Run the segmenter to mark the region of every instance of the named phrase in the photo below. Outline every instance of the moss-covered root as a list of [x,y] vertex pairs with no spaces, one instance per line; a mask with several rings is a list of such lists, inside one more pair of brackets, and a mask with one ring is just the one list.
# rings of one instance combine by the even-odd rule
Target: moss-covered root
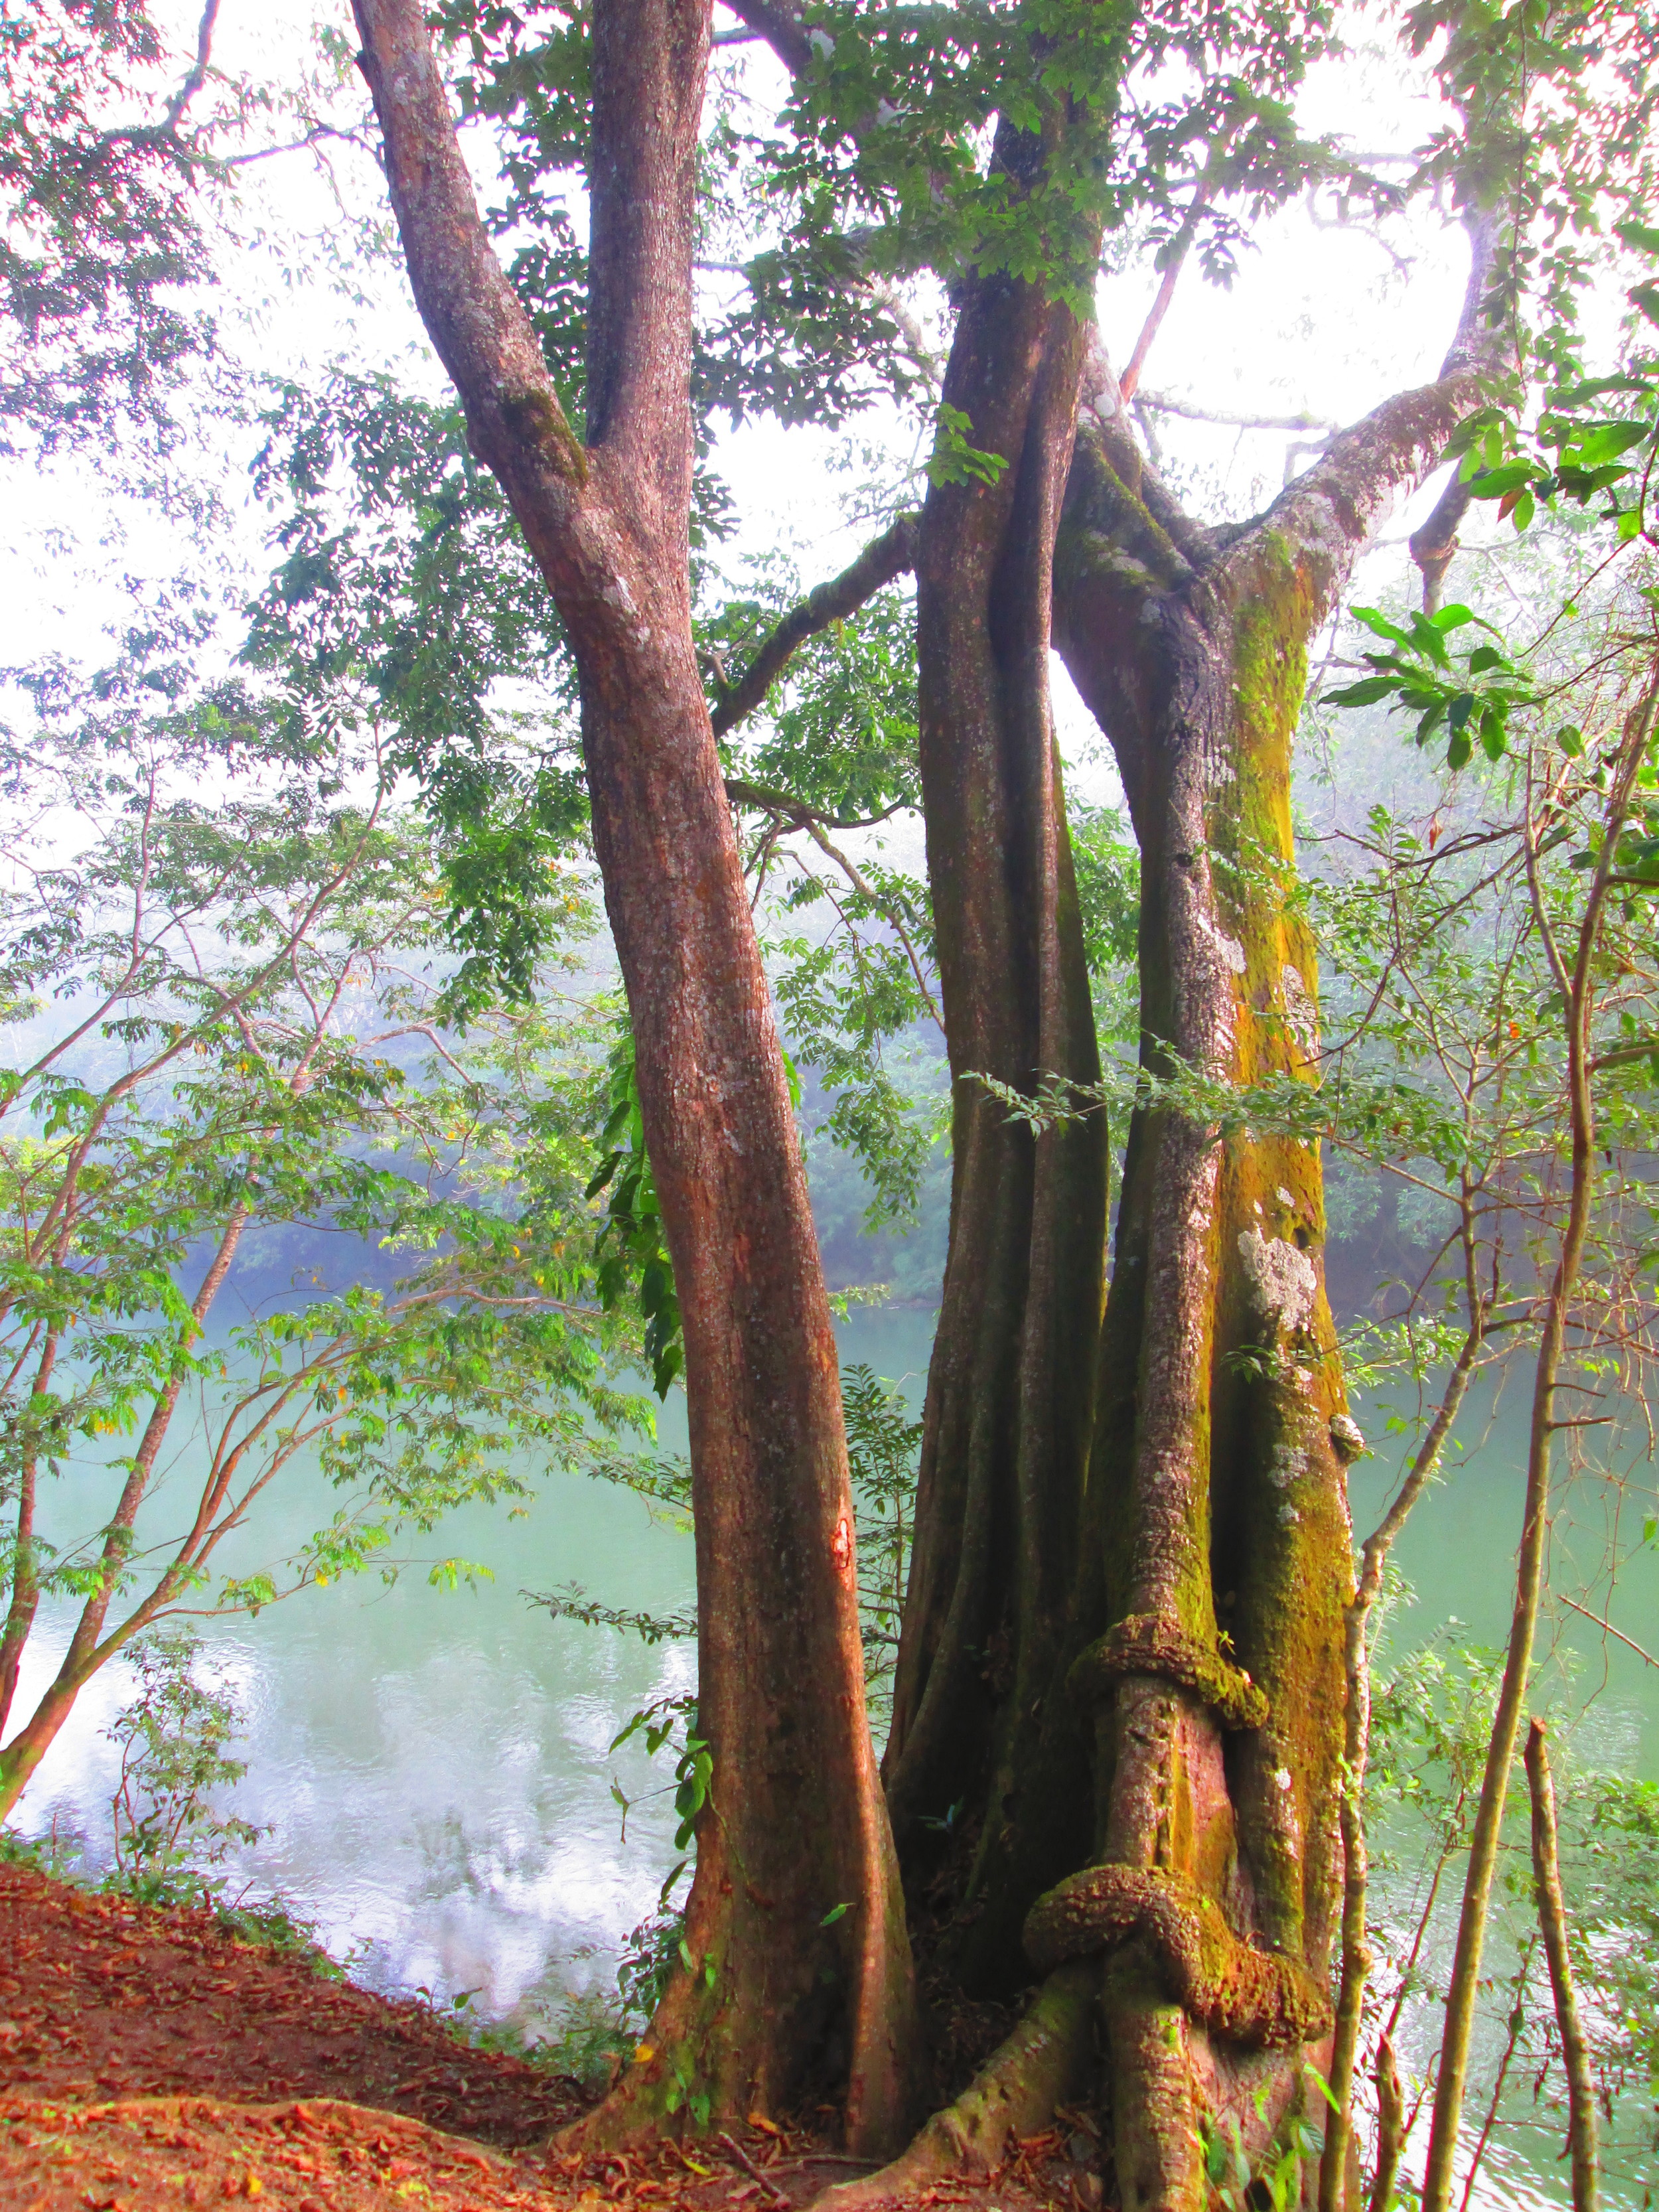
[[1231,1930],[1218,1905],[1183,1876],[1162,1870],[1141,1871],[1109,1863],[1085,1870],[1044,1895],[1033,1908],[1024,1930],[1026,1953],[1038,1972],[1138,1939],[1155,1955],[1171,1997],[1205,2029],[1246,2049],[1294,2048],[1329,2030],[1332,2014],[1325,1993],[1295,1960],[1259,1950]]
[[959,2098],[933,2116],[898,2159],[872,2174],[830,2189],[814,2201],[813,2212],[855,2212],[911,2198],[953,2174],[991,2172],[1000,2163],[1014,2139],[1042,2131],[1059,2103],[1077,2094],[1085,2081],[1092,2056],[1092,2027],[1099,1987],[1098,1968],[1086,1960],[1063,1965],[1048,1977],[1031,2008]]

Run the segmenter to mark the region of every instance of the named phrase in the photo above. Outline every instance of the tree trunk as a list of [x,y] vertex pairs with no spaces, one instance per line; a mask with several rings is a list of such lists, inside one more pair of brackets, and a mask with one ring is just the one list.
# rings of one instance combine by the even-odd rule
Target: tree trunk
[[[1343,1462],[1353,1449],[1323,1280],[1323,1195],[1317,1146],[1247,1127],[1224,1136],[1201,1100],[1154,1095],[1131,1123],[1097,1383],[1088,1522],[1108,1630],[1072,1668],[1067,1687],[1095,1726],[1096,1865],[1038,1904],[1026,1936],[1039,1965],[1097,1948],[1103,1954],[1118,2187],[1127,2212],[1201,2206],[1206,2135],[1224,2127],[1255,2156],[1303,2095],[1302,2071],[1327,2037],[1328,1964],[1340,1888],[1344,1614],[1353,1580]],[[1312,1075],[1318,1052],[1315,950],[1286,894],[1294,879],[1289,770],[1310,640],[1394,488],[1424,473],[1474,392],[1465,355],[1485,279],[1480,265],[1442,384],[1385,404],[1246,530],[1211,534],[1183,515],[1139,459],[1103,361],[1091,375],[1097,413],[1077,439],[1056,559],[1055,643],[1115,748],[1140,849],[1142,1068],[1193,1091]]]
[[[1072,1695],[1095,1709],[1100,1904],[1129,1893],[1162,1903],[1163,1923],[1141,1909],[1105,1968],[1118,2178],[1125,2207],[1187,2207],[1203,2203],[1203,2130],[1234,2121],[1254,2149],[1298,2094],[1299,2050],[1329,2023],[1323,1992],[1339,1873],[1335,1823],[1351,1538],[1331,1420],[1345,1410],[1320,1257],[1324,1224],[1317,1150],[1282,1136],[1218,1136],[1200,1112],[1158,1104],[1137,1113],[1130,1132],[1101,1360],[1090,1505],[1110,1628],[1072,1673]],[[1073,476],[1069,571],[1141,568],[1122,604],[1107,609],[1075,586],[1064,596],[1059,634],[1073,675],[1115,743],[1141,852],[1142,1066],[1156,1078],[1191,1071],[1237,1085],[1304,1069],[1317,1053],[1313,947],[1282,896],[1291,866],[1288,755],[1318,603],[1311,580],[1271,532],[1202,571],[1140,525],[1132,552],[1119,539],[1136,494],[1096,447]],[[1231,2013],[1180,2002],[1181,1955],[1212,1921],[1249,1946],[1259,1992]]]
[[[1019,1930],[1034,1897],[1079,1862],[1089,1838],[1088,1803],[1063,1785],[1084,1751],[1063,1702],[1048,1697],[1062,1660],[1079,1538],[1103,1279],[1107,1156],[1099,1118],[1060,1125],[1036,1138],[981,1085],[984,1074],[1029,1092],[1045,1071],[1091,1085],[1099,1068],[1051,717],[1048,675],[1054,543],[1076,415],[1085,333],[1072,313],[1033,286],[999,274],[965,285],[943,397],[969,416],[974,445],[1007,460],[996,483],[935,483],[921,516],[917,560],[921,769],[942,999],[953,1089],[951,1229],[927,1395],[913,1557],[884,1772],[896,1833],[912,1877],[957,1854],[948,1884],[952,1965],[970,1988],[1006,1989],[1024,1978]],[[1042,142],[1003,127],[997,159],[1013,175],[1041,159]]]
[[847,2136],[860,2149],[895,2142],[908,2115],[914,2002],[902,1898],[866,1719],[848,1481],[834,1342],[785,1075],[692,641],[688,551],[692,201],[709,26],[707,0],[615,0],[593,13],[586,444],[568,426],[531,329],[484,238],[419,10],[411,0],[356,0],[394,204],[419,309],[465,403],[472,444],[499,477],[559,605],[578,665],[595,842],[636,1038],[641,1110],[684,1321],[699,1595],[699,1728],[714,1757],[684,1939],[694,1966],[676,1976],[636,2062],[587,2131],[610,2142],[684,2110],[701,2121],[777,2109],[811,2065],[845,2079]]

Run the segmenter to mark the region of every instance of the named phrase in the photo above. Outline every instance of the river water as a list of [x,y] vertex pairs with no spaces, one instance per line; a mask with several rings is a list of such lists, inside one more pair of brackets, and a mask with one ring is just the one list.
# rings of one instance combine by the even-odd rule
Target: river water
[[[440,2002],[471,1990],[477,2015],[542,2027],[613,1984],[617,1948],[652,1908],[673,1854],[671,1776],[634,1741],[613,1754],[611,1739],[641,1705],[692,1686],[692,1650],[551,1619],[522,1595],[578,1581],[599,1601],[665,1613],[690,1602],[694,1582],[691,1539],[628,1492],[554,1474],[523,1519],[480,1508],[446,1526],[442,1549],[488,1564],[495,1579],[476,1589],[434,1590],[415,1571],[388,1589],[370,1576],[208,1631],[246,1716],[235,1811],[270,1831],[237,1869],[260,1893],[283,1892],[360,1980],[386,1990],[426,1989]],[[1506,1630],[1519,1512],[1521,1407],[1472,1414],[1442,1484],[1423,1501],[1398,1547],[1398,1563],[1417,1600],[1391,1615],[1382,1663],[1455,1616],[1477,1641],[1498,1644]],[[1589,1765],[1659,1779],[1659,1673],[1585,1620],[1565,1612],[1548,1629],[1563,1712],[1586,1708],[1577,1752]],[[82,1833],[94,1858],[106,1850],[115,1753],[102,1732],[131,1692],[130,1677],[113,1666],[86,1693],[25,1798],[21,1826]],[[920,1398],[933,1316],[930,1313],[856,1310],[842,1331],[844,1360],[865,1360]],[[1595,1603],[1594,1571],[1618,1530],[1602,1485],[1564,1483],[1553,1541],[1559,1583]],[[1560,2202],[1553,2153],[1510,2131],[1492,2169],[1498,2203]],[[1652,1547],[1625,1571],[1611,1601],[1614,1623],[1652,1650],[1659,1613],[1659,1551]],[[1362,1534],[1379,1515],[1400,1462],[1376,1409],[1360,1409],[1381,1449],[1353,1472],[1353,1516]],[[68,1633],[67,1615],[46,1622],[21,1688],[22,1710]],[[95,1516],[99,1493],[72,1479],[56,1503],[64,1534],[78,1504]],[[315,1499],[295,1496],[287,1507],[295,1535],[314,1520]],[[680,1443],[672,1406],[663,1420],[665,1446]],[[1639,1528],[1643,1504],[1626,1497],[1619,1510]],[[267,1522],[264,1553],[276,1553],[283,1532]],[[631,1802],[624,1825],[612,1784]]]

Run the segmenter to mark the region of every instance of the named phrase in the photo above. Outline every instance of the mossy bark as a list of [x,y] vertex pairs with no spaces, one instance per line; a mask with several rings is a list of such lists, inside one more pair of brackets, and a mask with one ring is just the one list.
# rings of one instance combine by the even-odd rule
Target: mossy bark
[[[959,1090],[953,1236],[929,1414],[899,1725],[887,1771],[902,1847],[916,1871],[918,1816],[966,1802],[976,1826],[947,1893],[956,1916],[944,1955],[972,1986],[1007,1986],[1060,1957],[1099,1959],[1119,2192],[1129,2211],[1194,2212],[1205,2201],[1205,2132],[1234,2128],[1255,2156],[1298,2107],[1329,2033],[1328,1970],[1340,1891],[1344,1626],[1353,1574],[1344,1474],[1331,1424],[1346,1409],[1322,1272],[1323,1203],[1317,1148],[1261,1130],[1221,1136],[1200,1112],[1152,1103],[1129,1128],[1112,1275],[1089,1382],[1070,1367],[1029,1368],[1024,1346],[1055,1339],[1030,1249],[1042,1147]],[[1142,464],[1097,357],[1082,373],[1092,413],[1075,435],[1052,565],[1053,639],[1115,750],[1141,853],[1141,1058],[1150,1075],[1237,1085],[1310,1075],[1318,1053],[1316,962],[1294,895],[1289,769],[1310,638],[1393,489],[1425,469],[1471,395],[1467,378],[1386,404],[1249,530],[1211,533],[1183,515]],[[1046,706],[1018,566],[981,559],[973,531],[997,487],[931,501],[920,580],[925,791],[954,1072],[1089,1080],[1094,1054],[1083,1026],[1043,1031],[1039,968],[1019,963],[1039,926],[1054,976],[1075,975],[1082,955],[1076,910],[1027,856],[1065,850],[1062,792],[1006,690],[1019,672]],[[1011,291],[978,325],[965,311],[953,362],[978,371],[976,440],[1006,432],[996,405],[1018,370],[1039,389],[1041,315]],[[1061,1601],[1024,1611],[1022,1547],[1076,1532]],[[1003,443],[1015,483],[1049,482],[1030,441],[1052,426],[1034,405]],[[958,1698],[935,1766],[918,1717],[948,1662]],[[1012,590],[1024,658],[998,660],[995,642],[1014,633],[986,591]],[[981,735],[1025,729],[1022,785]],[[1060,1390],[1065,1425],[1017,1386],[1036,1370]],[[1015,1059],[982,1010],[1022,1010]],[[1069,1313],[1074,1348],[1099,1311],[1091,1295]],[[1032,1904],[1023,1966],[1012,1953],[1013,1919]],[[1074,1235],[1072,1281],[1097,1282]],[[1007,563],[1012,496],[993,544]]]
[[[1051,1960],[1045,1914],[1066,1919],[1068,1953],[1100,1957],[1118,2185],[1127,2212],[1198,2212],[1206,2129],[1234,2127],[1252,2155],[1285,2123],[1329,2039],[1328,1970],[1340,1893],[1345,1613],[1353,1583],[1346,1485],[1331,1423],[1346,1410],[1323,1273],[1324,1211],[1317,1147],[1260,1130],[1226,1135],[1164,1103],[1136,1114],[1128,1135],[1110,1291],[1101,1314],[1104,1130],[1091,1117],[1036,1139],[971,1080],[1091,1082],[1097,1065],[1048,707],[1045,640],[1049,635],[1115,748],[1141,853],[1141,1059],[1151,1076],[1194,1073],[1227,1085],[1310,1075],[1318,1051],[1316,960],[1294,896],[1289,769],[1311,636],[1397,487],[1423,476],[1477,391],[1468,351],[1485,279],[1478,266],[1442,382],[1384,403],[1248,528],[1212,532],[1184,515],[1143,464],[1100,352],[1035,290],[998,278],[964,285],[945,398],[968,413],[974,443],[1008,461],[996,482],[934,487],[921,523],[918,576],[922,778],[956,1111],[951,1239],[928,1401],[915,1547],[885,1779],[910,1891],[947,1915],[937,1956],[970,1988],[1008,1990]],[[1080,390],[1089,396],[1056,524],[1054,451]]]
[[[1139,1113],[1131,1128],[1099,1372],[1088,1518],[1109,1621],[1139,1625],[1133,1644],[1077,1685],[1097,1697],[1098,1858],[1188,1897],[1193,1939],[1208,1914],[1240,1945],[1240,2006],[1200,2005],[1144,1929],[1109,1954],[1104,1993],[1113,2051],[1119,2185],[1127,2208],[1201,2204],[1203,2132],[1232,2119],[1259,2137],[1258,2110],[1273,2127],[1299,2094],[1300,2049],[1329,2025],[1322,1998],[1339,1877],[1336,1820],[1350,1540],[1343,1477],[1329,1426],[1344,1405],[1321,1259],[1324,1227],[1318,1153],[1294,1139],[1253,1132],[1222,1138],[1200,1120],[1163,1105]],[[1291,899],[1290,745],[1321,595],[1292,548],[1270,528],[1218,562],[1188,533],[1184,549],[1149,509],[1133,459],[1095,441],[1074,471],[1060,565],[1057,637],[1080,690],[1114,742],[1141,853],[1142,1065],[1162,1078],[1188,1068],[1234,1085],[1308,1070],[1317,1050],[1315,952]],[[1276,2062],[1251,2053],[1274,2037],[1248,2016],[1272,1983],[1271,1960],[1319,1999],[1290,2013],[1299,2030]]]

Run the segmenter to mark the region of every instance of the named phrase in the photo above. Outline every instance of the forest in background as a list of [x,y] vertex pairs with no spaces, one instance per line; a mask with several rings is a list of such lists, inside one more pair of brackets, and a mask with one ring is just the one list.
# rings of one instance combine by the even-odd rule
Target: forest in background
[[[6,452],[52,590],[98,610],[6,668],[5,1354],[0,1808],[9,1818],[88,1681],[130,1662],[113,1878],[188,1895],[234,1847],[233,1716],[187,1628],[368,1572],[469,1579],[441,1532],[459,1507],[525,1502],[547,1465],[625,1484],[696,1530],[696,1620],[556,1598],[602,1629],[697,1638],[699,1687],[625,1723],[673,1767],[684,1856],[624,1960],[610,2044],[623,2064],[587,2136],[620,2142],[829,2092],[895,2191],[990,2160],[1069,2097],[1097,2115],[1100,2202],[1449,2203],[1523,2085],[1569,2144],[1573,2202],[1630,2201],[1654,2144],[1656,1786],[1575,1755],[1576,1689],[1537,1642],[1565,1607],[1653,1664],[1620,1590],[1659,1537],[1645,1430],[1652,1311],[1653,895],[1659,889],[1650,20],[1638,8],[1425,7],[1394,17],[1098,7],[724,9],[550,9],[378,5],[292,33],[286,76],[225,65],[220,9],[160,29],[133,0],[3,12]],[[1298,210],[1383,256],[1412,340],[1353,422],[1241,410],[1142,383],[1176,292],[1227,284]],[[1449,1625],[1372,1683],[1395,1537],[1504,1378],[1531,1407],[1511,1542],[1470,1573],[1517,1580],[1507,1647],[1476,1650]],[[808,496],[839,505],[840,573],[748,543],[721,459],[764,422],[840,440]],[[836,1376],[834,1298],[939,1306],[922,1418],[867,1368]],[[1348,1528],[1352,1391],[1404,1437],[1404,1476],[1379,1526]],[[1303,90],[1341,64],[1388,87],[1389,151],[1297,119]],[[320,1470],[337,1504],[296,1553],[224,1569],[284,1484]],[[331,358],[264,365],[273,319],[236,255],[327,307]],[[1413,271],[1449,237],[1468,272],[1443,330],[1416,328]],[[60,1472],[106,1466],[108,1517],[64,1542],[49,1505]],[[1398,501],[1419,493],[1406,559],[1357,607],[1348,583]],[[447,384],[376,329],[405,271]],[[12,1709],[29,1639],[64,1607],[73,1626],[45,1694]],[[1568,1494],[1607,1531],[1599,1558],[1556,1571],[1551,1516]],[[1215,465],[1194,424],[1283,452],[1283,485]],[[262,178],[300,171],[322,221],[288,234]],[[1095,316],[1101,270],[1152,295],[1128,331]],[[690,1456],[656,1447],[653,1402],[685,1390]],[[95,545],[51,510],[78,477],[96,486]],[[1386,1881],[1413,1856],[1435,1870],[1412,1925]]]

